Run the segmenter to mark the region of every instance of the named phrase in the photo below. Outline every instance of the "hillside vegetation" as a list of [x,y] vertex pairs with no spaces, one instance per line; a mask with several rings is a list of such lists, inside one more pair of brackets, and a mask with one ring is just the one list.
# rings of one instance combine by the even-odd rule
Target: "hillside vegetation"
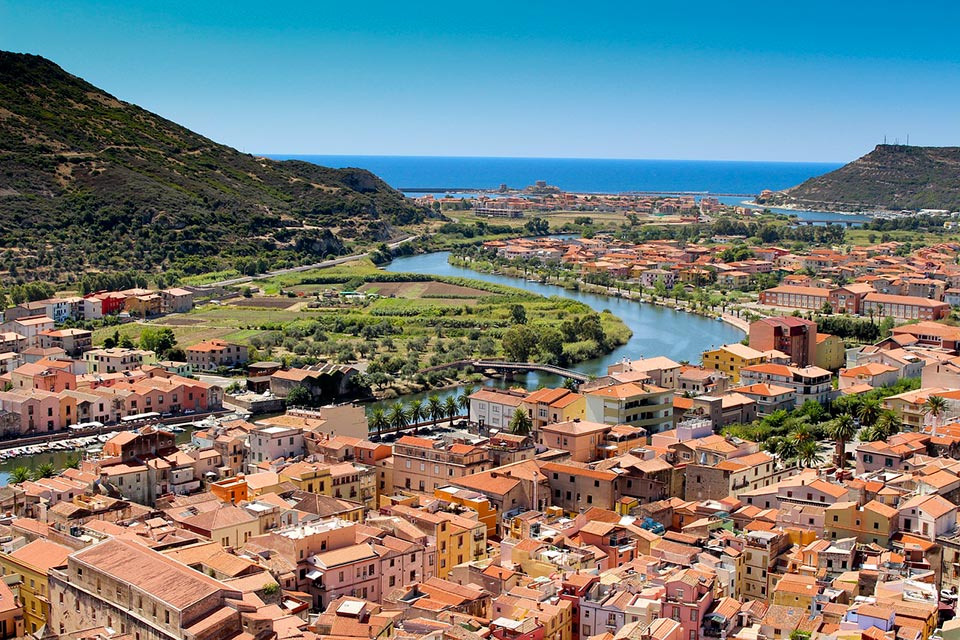
[[68,73],[50,61],[38,56],[0,52],[0,243],[4,249],[0,275],[5,281],[42,279],[63,280],[86,271],[131,269],[159,271],[174,268],[189,274],[230,268],[260,257],[260,266],[279,267],[306,262],[399,235],[394,226],[420,221],[425,213],[368,171],[357,169],[332,169],[298,161],[276,161],[238,152],[134,105],[128,104]]
[[797,186],[776,194],[763,204],[787,204],[816,209],[849,210],[960,209],[960,147],[921,147],[898,145],[879,145],[866,155],[830,173],[812,178]]

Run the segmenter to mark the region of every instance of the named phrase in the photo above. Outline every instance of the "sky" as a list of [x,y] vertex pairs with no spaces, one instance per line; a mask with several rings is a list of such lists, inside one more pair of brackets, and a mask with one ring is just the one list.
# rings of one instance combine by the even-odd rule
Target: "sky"
[[960,145],[960,48],[944,27],[960,20],[960,3],[933,1],[918,3],[848,0],[790,2],[546,1],[277,1],[0,0],[0,49],[40,54],[123,100],[137,104],[217,140],[249,153],[636,158],[848,162],[884,140],[935,146]]

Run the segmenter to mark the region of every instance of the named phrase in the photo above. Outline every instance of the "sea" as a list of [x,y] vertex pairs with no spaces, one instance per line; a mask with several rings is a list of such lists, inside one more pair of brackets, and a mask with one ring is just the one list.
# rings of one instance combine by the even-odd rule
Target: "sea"
[[495,189],[504,184],[511,188],[523,188],[541,180],[566,191],[596,193],[652,192],[668,194],[681,192],[742,196],[759,194],[763,189],[780,190],[799,184],[807,179],[840,168],[840,163],[679,160],[467,157],[325,155],[270,155],[276,159],[297,159],[335,168],[356,167],[370,170],[396,189],[412,193],[421,190],[464,192],[479,189]]

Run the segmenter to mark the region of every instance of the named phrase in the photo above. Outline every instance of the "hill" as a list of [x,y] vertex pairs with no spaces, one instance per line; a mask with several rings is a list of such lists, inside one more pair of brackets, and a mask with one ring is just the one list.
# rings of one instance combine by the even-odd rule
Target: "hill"
[[803,207],[836,210],[878,210],[960,209],[960,147],[922,147],[898,145],[878,145],[874,150],[862,157],[830,173],[812,178],[797,186],[775,194],[764,203],[768,204],[788,204]]
[[159,271],[173,268],[188,273],[214,271],[256,261],[274,268],[315,261],[317,256],[344,253],[351,242],[363,246],[398,234],[393,226],[419,221],[425,213],[367,170],[332,169],[298,161],[276,161],[238,152],[134,105],[123,102],[39,56],[0,52],[0,246],[4,248],[0,279],[61,279],[88,271],[133,269]]

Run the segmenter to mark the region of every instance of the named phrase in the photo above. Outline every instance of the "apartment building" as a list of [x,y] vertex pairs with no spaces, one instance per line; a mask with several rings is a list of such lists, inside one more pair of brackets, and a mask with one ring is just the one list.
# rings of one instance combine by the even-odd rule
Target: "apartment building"
[[615,425],[623,424],[643,428],[649,433],[657,433],[671,428],[673,411],[673,391],[652,385],[637,383],[619,383],[586,392],[586,421]]
[[98,627],[107,627],[141,640],[190,640],[209,637],[228,638],[241,633],[240,613],[228,605],[228,601],[241,601],[244,593],[138,543],[120,539],[109,539],[69,555],[66,569],[54,569],[50,571],[51,614],[49,622],[50,631],[61,635]]
[[449,484],[459,478],[486,470],[492,466],[486,449],[471,444],[459,443],[446,444],[443,440],[435,440],[413,436],[402,436],[394,445],[393,485],[395,489],[415,491],[432,495],[435,490]]
[[222,367],[231,368],[242,366],[248,362],[249,358],[248,347],[243,345],[215,339],[196,344],[186,348],[187,363],[191,365],[194,371],[206,371],[215,370]]
[[93,349],[83,353],[83,358],[87,363],[87,372],[94,374],[115,373],[136,370],[145,365],[156,364],[157,359],[154,351],[116,347],[108,348]]
[[711,369],[727,374],[735,385],[740,381],[741,370],[746,367],[760,364],[766,361],[766,357],[764,353],[750,347],[738,343],[734,343],[702,352],[702,364],[705,369]]
[[768,363],[745,367],[740,372],[743,383],[749,385],[761,383],[766,383],[793,389],[796,400],[796,405],[800,406],[808,400],[814,400],[822,404],[827,404],[832,396],[832,375],[830,371],[815,366],[799,367]]
[[816,359],[817,331],[816,323],[806,319],[789,316],[764,318],[751,323],[749,329],[749,347],[761,352],[776,350],[788,355],[794,364],[801,367],[814,364]]

